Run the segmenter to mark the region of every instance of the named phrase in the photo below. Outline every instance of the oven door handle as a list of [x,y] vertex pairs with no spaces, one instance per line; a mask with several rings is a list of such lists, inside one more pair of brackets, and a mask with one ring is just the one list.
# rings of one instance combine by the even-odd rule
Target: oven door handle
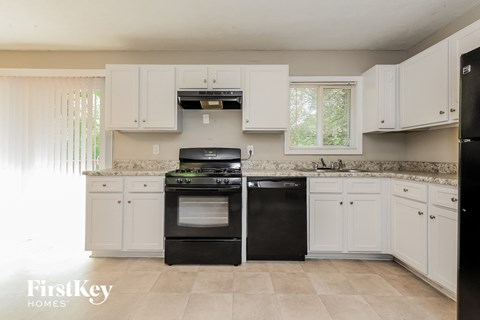
[[240,192],[241,190],[241,186],[230,186],[232,187],[224,188],[215,188],[205,187],[207,188],[202,187],[198,188],[192,187],[166,187],[165,190],[167,192],[181,192],[185,191],[194,192],[216,192],[227,193]]

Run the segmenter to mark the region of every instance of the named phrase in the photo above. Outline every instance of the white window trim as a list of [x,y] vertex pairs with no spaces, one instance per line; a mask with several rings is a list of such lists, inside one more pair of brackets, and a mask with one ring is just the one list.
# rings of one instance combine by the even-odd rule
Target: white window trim
[[353,146],[349,148],[327,147],[311,147],[293,148],[289,146],[290,138],[289,132],[290,130],[290,119],[288,119],[288,127],[284,137],[284,142],[285,154],[308,154],[335,155],[357,155],[363,153],[363,131],[362,126],[363,120],[363,78],[360,76],[298,76],[289,78],[290,83],[303,82],[303,83],[340,82],[338,83],[352,82],[356,82],[353,104],[351,111],[351,130],[353,142]]

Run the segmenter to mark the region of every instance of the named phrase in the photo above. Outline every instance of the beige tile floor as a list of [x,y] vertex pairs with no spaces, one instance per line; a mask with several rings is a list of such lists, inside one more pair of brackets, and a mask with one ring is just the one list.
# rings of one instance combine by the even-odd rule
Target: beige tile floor
[[[237,267],[229,266],[166,266],[161,259],[127,258],[90,258],[84,253],[75,255],[70,252],[52,252],[25,250],[20,254],[2,259],[0,263],[0,319],[88,319],[143,320],[148,319],[183,320],[261,320],[266,319],[291,320],[376,320],[455,320],[455,303],[394,262],[329,260],[308,260],[304,262],[250,262]],[[90,280],[91,284],[114,285],[110,295],[103,305],[96,306],[89,303],[87,298],[80,297],[58,298],[27,297],[27,280],[44,279],[48,285],[76,280]],[[32,307],[27,305],[32,301],[43,300],[67,300],[65,307],[54,307],[50,306]]]

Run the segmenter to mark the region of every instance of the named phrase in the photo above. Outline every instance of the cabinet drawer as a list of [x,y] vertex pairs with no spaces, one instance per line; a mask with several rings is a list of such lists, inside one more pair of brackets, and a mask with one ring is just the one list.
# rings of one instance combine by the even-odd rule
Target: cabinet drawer
[[377,179],[352,178],[354,179],[348,179],[346,182],[346,187],[347,193],[359,193],[366,194],[364,193],[372,194],[381,193],[381,181]]
[[393,195],[395,195],[409,199],[423,202],[427,202],[427,185],[425,184],[411,182],[400,180],[392,180],[391,190]]
[[429,192],[429,201],[431,204],[445,207],[453,209],[457,209],[458,205],[458,190],[454,188],[442,187],[443,186],[430,185]]
[[164,192],[164,177],[160,177],[156,176],[157,177],[128,177],[125,179],[126,187],[126,192],[139,193]]
[[311,178],[309,182],[310,192],[313,193],[342,193],[343,191],[343,186],[342,179],[340,178]]
[[123,192],[123,177],[87,177],[87,192]]

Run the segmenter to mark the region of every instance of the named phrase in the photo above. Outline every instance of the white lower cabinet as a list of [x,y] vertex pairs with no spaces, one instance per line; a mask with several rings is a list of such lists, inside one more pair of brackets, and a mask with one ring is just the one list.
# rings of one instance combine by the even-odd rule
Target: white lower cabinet
[[343,248],[343,194],[311,194],[309,206],[310,218],[309,224],[310,226],[309,249],[311,251],[341,252]]
[[123,200],[123,193],[91,193],[87,192],[86,199],[86,239],[85,250],[122,250]]
[[431,186],[429,190],[430,200],[429,206],[428,229],[428,248],[429,252],[428,259],[428,274],[430,278],[456,294],[457,278],[457,243],[458,217],[457,213],[458,193],[456,188],[452,188],[436,186]]
[[406,264],[424,274],[430,279],[456,295],[457,271],[457,213],[458,193],[456,188],[431,184],[408,182],[393,179],[391,187],[392,192],[391,209],[392,219],[391,223],[392,231],[392,254]]
[[382,211],[382,179],[356,178],[310,178],[309,183],[309,253],[336,252],[354,252],[377,253],[382,251],[384,234]]
[[427,274],[427,204],[395,196],[393,196],[391,209],[392,221],[392,253],[398,258],[412,267],[424,274]]
[[86,250],[93,251],[99,250],[114,251],[163,252],[163,241],[164,235],[163,230],[164,202],[163,177],[89,177],[87,179],[86,214]]
[[382,197],[380,194],[348,194],[347,197],[348,246],[348,251],[353,252],[380,252],[382,248]]
[[163,250],[163,218],[164,198],[163,193],[150,193],[148,194],[128,194],[126,197],[125,212],[125,221],[124,225],[125,239],[124,250],[150,250],[154,251]]

